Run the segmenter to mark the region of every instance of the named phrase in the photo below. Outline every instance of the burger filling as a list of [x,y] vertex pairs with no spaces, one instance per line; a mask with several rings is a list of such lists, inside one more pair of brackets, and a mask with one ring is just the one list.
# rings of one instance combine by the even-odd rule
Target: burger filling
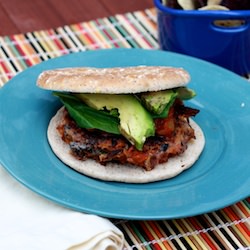
[[196,115],[199,111],[199,110],[187,107],[185,107],[182,101],[177,97],[168,112],[168,115],[164,118],[154,118],[155,133],[154,136],[147,137],[143,146],[140,150],[122,135],[105,132],[99,129],[78,127],[78,125],[66,109],[65,108],[63,118],[57,128],[62,140],[69,145],[72,154],[78,159],[83,161],[88,159],[92,159],[103,165],[112,162],[123,164],[129,164],[139,166],[146,170],[151,170],[158,164],[167,162],[169,158],[182,154],[186,149],[189,142],[195,138],[195,134],[193,129],[189,123],[189,118]]

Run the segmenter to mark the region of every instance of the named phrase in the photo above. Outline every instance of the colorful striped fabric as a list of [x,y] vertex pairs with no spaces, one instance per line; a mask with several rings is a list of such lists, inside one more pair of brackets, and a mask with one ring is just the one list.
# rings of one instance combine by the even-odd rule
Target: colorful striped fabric
[[250,199],[247,199],[231,206],[215,212],[198,216],[182,219],[155,221],[120,221],[115,223],[124,233],[127,240],[127,244],[125,249],[153,249],[157,250],[164,249],[250,249]]
[[[156,23],[156,14],[154,9],[147,10],[104,18],[82,23],[79,23],[53,29],[37,31],[9,36],[0,37],[0,86],[2,86],[10,79],[18,73],[33,65],[37,64],[43,61],[63,55],[80,51],[107,48],[113,48],[117,47],[154,49],[158,49]],[[137,221],[113,220],[112,222],[123,231],[126,239],[126,243],[124,249],[220,249],[250,249],[250,197],[229,207],[210,213],[189,218],[171,220],[151,221]]]
[[56,29],[44,30],[9,36],[0,37],[0,87],[12,77],[26,68],[43,61],[66,54],[80,51],[121,47],[128,48],[143,48],[148,49],[157,48],[156,16],[154,10],[148,10],[141,12],[129,13],[125,15],[118,15],[111,17],[60,27]]

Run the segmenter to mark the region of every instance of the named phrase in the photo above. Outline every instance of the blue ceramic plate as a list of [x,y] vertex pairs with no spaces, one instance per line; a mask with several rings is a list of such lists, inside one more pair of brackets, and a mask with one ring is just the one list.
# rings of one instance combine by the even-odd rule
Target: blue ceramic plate
[[[114,49],[76,53],[44,62],[21,73],[14,78],[0,90],[0,147],[1,151],[0,162],[16,179],[35,192],[59,204],[76,210],[108,217],[132,219],[167,219],[191,216],[219,209],[236,202],[250,195],[250,132],[250,85],[247,81],[232,73],[219,67],[203,61],[189,57],[168,52],[134,49]],[[63,164],[52,152],[47,142],[46,135],[48,123],[60,105],[57,99],[53,97],[49,91],[42,90],[36,87],[37,76],[44,70],[61,67],[88,66],[105,67],[139,65],[163,65],[182,66],[190,72],[192,79],[190,85],[198,94],[196,98],[187,104],[202,110],[195,119],[203,130],[206,138],[206,145],[202,155],[193,167],[173,179],[147,184],[128,184],[100,181],[81,175]]]

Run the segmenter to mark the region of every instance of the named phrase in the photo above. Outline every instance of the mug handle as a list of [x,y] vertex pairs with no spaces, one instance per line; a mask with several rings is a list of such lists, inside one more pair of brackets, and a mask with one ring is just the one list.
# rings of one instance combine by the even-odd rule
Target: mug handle
[[248,28],[249,30],[249,20],[248,20],[241,18],[234,19],[230,18],[231,19],[223,18],[219,18],[217,19],[211,20],[210,26],[212,30],[214,30],[218,32],[227,33],[236,33],[245,32]]

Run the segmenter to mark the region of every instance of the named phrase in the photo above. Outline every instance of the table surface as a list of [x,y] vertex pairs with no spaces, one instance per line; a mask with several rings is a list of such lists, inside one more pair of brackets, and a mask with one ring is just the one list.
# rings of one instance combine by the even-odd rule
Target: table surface
[[24,33],[36,30],[46,29],[85,21],[89,21],[94,19],[138,10],[142,10],[148,8],[153,7],[153,0],[128,0],[124,1],[110,0],[72,0],[68,1],[54,0],[41,0],[43,1],[35,0],[0,0],[0,23],[5,25],[0,25],[0,36],[20,33]]

